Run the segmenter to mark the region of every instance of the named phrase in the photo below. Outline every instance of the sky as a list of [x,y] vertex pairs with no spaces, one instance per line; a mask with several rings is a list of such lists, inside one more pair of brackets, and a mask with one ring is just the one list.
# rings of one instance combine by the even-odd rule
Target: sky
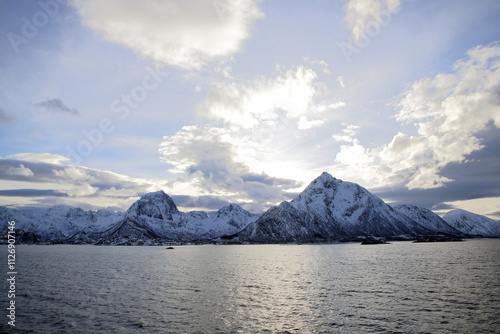
[[181,0],[39,0],[0,0],[0,204],[10,207],[68,205],[91,209],[125,210],[147,192],[163,190],[173,197],[180,210],[214,210],[233,202],[254,213],[294,197],[325,170],[336,178],[359,184],[390,204],[406,203],[426,207],[441,215],[457,207],[500,220],[500,2],[496,0]]

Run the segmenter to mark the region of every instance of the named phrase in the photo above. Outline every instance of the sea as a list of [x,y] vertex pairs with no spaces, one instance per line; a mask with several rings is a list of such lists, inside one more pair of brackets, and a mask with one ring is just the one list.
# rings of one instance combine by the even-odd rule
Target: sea
[[[5,279],[0,292],[2,305],[0,331],[4,333],[500,333],[500,238],[457,242],[427,243],[398,242],[376,245],[361,245],[357,243],[285,245],[194,245],[176,246],[172,249],[162,246],[22,245],[16,245],[15,298],[8,298],[9,282]],[[15,300],[15,327],[8,324],[10,300]],[[4,244],[2,254],[7,279],[7,248]]]

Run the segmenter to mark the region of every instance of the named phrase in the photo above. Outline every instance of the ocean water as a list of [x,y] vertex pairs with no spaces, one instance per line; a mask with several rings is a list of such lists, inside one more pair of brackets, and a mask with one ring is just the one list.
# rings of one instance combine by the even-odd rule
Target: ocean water
[[[4,310],[0,326],[1,331],[16,333],[500,333],[500,239],[494,240],[475,240],[453,243],[426,243],[396,242],[386,245],[362,245],[355,243],[320,245],[228,245],[178,246],[171,250],[161,247],[117,247],[66,245],[45,246],[17,245],[16,316],[15,332],[7,323],[7,286],[4,281],[1,302]],[[2,246],[2,255],[7,263],[6,247]]]

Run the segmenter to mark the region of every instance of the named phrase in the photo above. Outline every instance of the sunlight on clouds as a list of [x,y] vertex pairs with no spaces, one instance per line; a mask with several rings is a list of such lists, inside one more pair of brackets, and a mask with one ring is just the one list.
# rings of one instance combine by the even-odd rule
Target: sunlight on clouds
[[314,82],[318,75],[312,70],[302,66],[284,72],[273,78],[260,77],[250,86],[239,85],[231,80],[214,83],[206,99],[197,106],[198,113],[213,119],[218,119],[247,128],[253,127],[262,122],[271,121],[284,116],[291,118],[298,117],[307,113],[312,102],[315,92]]
[[309,129],[316,127],[322,126],[325,122],[324,120],[308,120],[306,116],[300,116],[298,123],[298,128],[302,130]]
[[235,128],[227,128],[186,126],[172,136],[164,137],[164,142],[160,145],[159,152],[163,161],[174,166],[170,171],[176,173],[182,173],[175,182],[171,182],[170,186],[180,194],[193,196],[208,195],[218,196],[232,202],[243,201],[250,203],[256,198],[262,200],[252,209],[263,209],[268,205],[285,199],[284,192],[299,185],[296,181],[273,177],[263,173],[258,173],[250,169],[244,158],[254,154],[257,147],[249,138],[242,139],[248,144],[245,150],[240,150],[238,146],[241,142],[241,133]]
[[366,148],[361,145],[357,139],[353,139],[352,144],[350,145],[341,145],[340,151],[336,156],[336,161],[342,164],[347,166],[352,169],[361,170],[366,169],[370,169],[374,161],[374,159]]
[[72,4],[77,7],[84,23],[101,34],[106,39],[131,49],[142,56],[150,58],[158,62],[190,70],[199,69],[209,62],[222,60],[226,59],[241,49],[243,41],[249,37],[251,28],[255,19],[262,19],[264,15],[258,6],[258,1],[251,0],[227,1],[184,0],[180,1],[158,1],[152,0],[144,1],[122,0],[72,0]]
[[[498,97],[498,88],[500,84],[500,68],[498,64],[500,57],[500,44],[476,47],[467,53],[468,58],[458,61],[453,68],[455,74],[439,74],[432,78],[425,78],[415,82],[404,94],[397,106],[399,110],[396,115],[396,119],[405,124],[411,123],[416,127],[418,135],[408,136],[400,131],[387,145],[370,149],[362,147],[356,139],[349,145],[343,145],[337,159],[346,174],[354,177],[356,181],[375,186],[388,185],[390,179],[397,180],[406,179],[406,186],[410,189],[428,189],[440,187],[453,180],[440,175],[441,169],[453,162],[460,163],[465,161],[467,155],[483,148],[480,140],[476,135],[490,124],[500,128],[500,109]],[[361,163],[362,158],[371,163],[369,170],[359,169],[351,174],[349,170]],[[333,136],[336,140],[348,142],[353,136],[346,134]],[[373,175],[373,169],[384,172]],[[399,179],[393,175],[400,175]]]
[[[334,156],[327,152],[321,151],[329,144],[320,145],[314,144],[316,136],[329,137],[329,130],[325,125],[338,115],[337,109],[345,107],[345,102],[333,102],[324,100],[322,84],[317,82],[317,73],[303,65],[289,69],[277,66],[277,75],[268,77],[259,77],[245,85],[236,83],[231,76],[220,82],[215,83],[204,100],[197,105],[197,112],[215,123],[209,123],[204,126],[186,126],[172,135],[165,137],[159,151],[163,160],[171,166],[170,172],[180,174],[180,181],[190,178],[200,193],[206,190],[208,195],[226,189],[233,189],[232,201],[237,200],[236,194],[250,201],[252,193],[272,204],[284,199],[283,191],[295,191],[323,171],[317,164],[324,165],[323,160],[332,161]],[[224,121],[223,126],[216,122]]]

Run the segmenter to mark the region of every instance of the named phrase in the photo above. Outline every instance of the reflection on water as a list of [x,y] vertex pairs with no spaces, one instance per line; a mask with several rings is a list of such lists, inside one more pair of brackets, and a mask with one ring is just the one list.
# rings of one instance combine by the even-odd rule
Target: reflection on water
[[[39,246],[18,245],[17,328],[21,332],[120,333],[254,333],[258,332],[325,333],[392,332],[411,333],[500,332],[500,240],[474,240],[460,243],[441,243],[415,244],[408,242],[396,242],[392,244],[363,246],[356,244],[312,245],[285,245],[183,246],[170,250],[159,247]],[[2,321],[0,329],[7,330],[7,322]],[[6,295],[1,302],[6,305]]]

